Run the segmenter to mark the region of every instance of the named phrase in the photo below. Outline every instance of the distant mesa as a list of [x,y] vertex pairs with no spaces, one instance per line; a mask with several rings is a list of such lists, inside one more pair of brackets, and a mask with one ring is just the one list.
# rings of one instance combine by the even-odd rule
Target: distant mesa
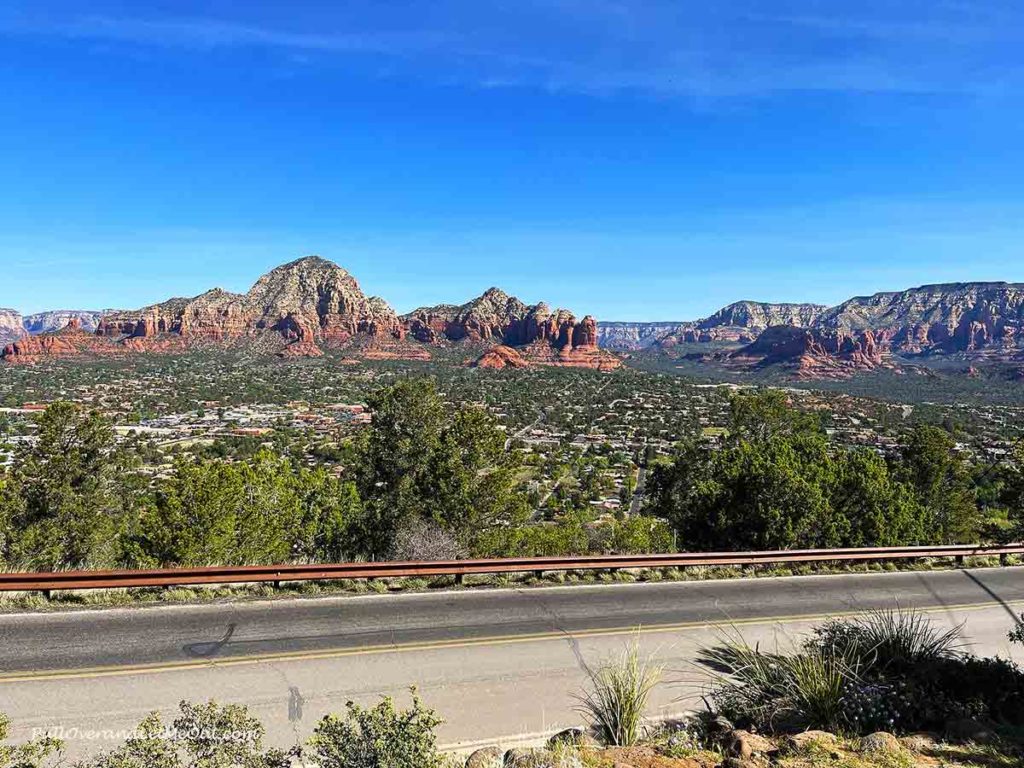
[[834,307],[796,303],[734,302],[704,319],[683,323],[598,323],[589,315],[579,319],[571,312],[541,303],[530,305],[496,287],[465,303],[422,307],[400,317],[382,298],[365,295],[354,277],[338,265],[317,256],[308,256],[272,269],[242,295],[215,288],[192,298],[175,298],[136,310],[100,312],[61,310],[22,317],[16,310],[0,309],[0,347],[5,363],[31,363],[49,359],[122,356],[150,353],[179,353],[209,347],[243,347],[287,358],[319,357],[328,349],[344,350],[344,360],[429,360],[443,348],[464,349],[465,358],[478,368],[510,369],[541,365],[611,370],[623,364],[617,352],[658,354],[742,370],[777,369],[800,378],[837,378],[875,370],[896,370],[923,357],[955,357],[964,372],[988,361],[1024,365],[1024,284],[997,282],[947,283],[852,298]]
[[589,316],[578,322],[567,310],[551,310],[544,304],[529,306],[494,287],[467,304],[422,308],[400,318],[383,298],[365,296],[354,277],[338,265],[315,255],[281,265],[260,278],[245,295],[216,288],[191,298],[174,298],[136,310],[106,312],[100,317],[69,311],[40,314],[34,328],[64,320],[61,328],[26,337],[23,320],[13,310],[10,317],[0,314],[4,336],[3,360],[10,363],[31,363],[47,359],[151,353],[174,353],[211,346],[252,347],[286,358],[319,357],[326,348],[346,349],[347,358],[430,360],[430,346],[462,341],[515,348],[526,363],[611,369],[621,362],[615,356],[598,348],[596,322]]
[[23,319],[20,313],[12,309],[0,308],[0,343],[10,342],[19,339],[27,333],[23,324]]
[[95,330],[102,316],[114,310],[97,311],[91,310],[53,310],[24,316],[23,325],[26,331],[31,334],[49,333],[64,328],[73,320],[77,320],[82,329],[91,332]]
[[[970,282],[928,285],[906,290],[852,298],[832,308],[813,304],[766,303],[746,301],[733,303],[702,320],[685,323],[644,342],[643,347],[671,355],[684,355],[687,359],[749,370],[777,368],[801,378],[836,378],[879,369],[900,370],[900,366],[917,358],[957,355],[973,362],[1011,362],[1024,360],[1024,285],[1001,282]],[[692,352],[692,345],[715,344],[714,352]]]

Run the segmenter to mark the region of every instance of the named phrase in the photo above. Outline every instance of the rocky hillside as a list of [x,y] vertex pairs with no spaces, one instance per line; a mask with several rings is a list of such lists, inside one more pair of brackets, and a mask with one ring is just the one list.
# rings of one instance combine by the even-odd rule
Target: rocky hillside
[[395,312],[381,299],[364,295],[355,279],[344,269],[320,257],[310,256],[281,266],[262,276],[246,294],[235,294],[216,288],[193,298],[177,298],[131,312],[121,312],[104,316],[96,332],[102,336],[125,339],[158,339],[167,333],[198,342],[232,342],[263,337],[284,345],[295,344],[310,354],[318,354],[320,344],[343,344],[359,334],[383,340],[400,340],[404,332]]
[[[136,310],[105,313],[91,335],[83,318],[70,316],[64,328],[10,344],[21,336],[21,317],[14,312],[2,357],[5,362],[33,362],[48,358],[126,354],[142,352],[177,352],[204,345],[254,345],[285,357],[320,356],[325,347],[343,347],[367,359],[431,359],[431,345],[465,340],[515,349],[515,356],[496,354],[491,357],[505,364],[484,363],[492,367],[538,364],[608,369],[621,363],[616,357],[597,348],[597,323],[588,316],[579,321],[568,310],[551,310],[546,304],[529,305],[494,288],[466,304],[423,308],[401,318],[380,298],[366,296],[348,271],[320,257],[310,256],[283,265],[262,276],[244,295],[215,288],[192,298],[175,298]],[[57,312],[50,317],[39,322],[56,322]]]
[[[756,367],[775,365],[786,367],[805,377],[833,377],[940,355],[957,355],[969,361],[1024,361],[1024,284],[996,283],[956,283],[923,286],[899,292],[886,292],[851,299],[827,310],[813,305],[775,305],[806,308],[793,313],[788,323],[773,324],[751,341],[740,334],[733,340],[750,343],[730,355],[715,354],[706,356],[709,361],[745,362]],[[717,313],[728,336],[733,337],[731,322],[737,317],[726,310]],[[660,341],[666,349],[681,334]],[[702,336],[686,340],[711,340]],[[763,319],[777,320],[777,315]]]
[[934,353],[964,353],[997,356],[1014,356],[1024,352],[1024,284],[998,283],[963,283],[927,285],[905,291],[853,298],[825,312],[816,322],[819,327],[841,331],[872,330],[884,348],[907,355]]
[[774,326],[761,333],[756,340],[736,351],[724,355],[730,362],[752,367],[783,366],[800,378],[845,378],[854,373],[888,366],[887,361],[871,330],[844,332],[826,329],[812,329],[789,326]]
[[25,334],[23,323],[23,319],[20,313],[15,310],[11,309],[0,308],[0,343],[9,342],[18,339]]
[[621,362],[612,355],[599,349],[597,324],[593,317],[587,316],[580,321],[568,310],[551,308],[543,303],[529,305],[497,288],[490,288],[479,297],[460,305],[447,304],[416,309],[401,318],[410,337],[425,343],[460,342],[479,342],[498,345],[476,361],[477,366],[493,368],[522,367],[532,364],[553,365],[607,369],[616,367]]
[[31,334],[36,334],[53,332],[64,328],[73,320],[77,321],[82,330],[91,332],[95,330],[102,316],[112,310],[97,311],[85,310],[52,310],[24,316],[23,323],[25,330]]
[[712,315],[697,322],[683,324],[659,340],[660,344],[669,346],[682,342],[686,343],[720,341],[749,343],[767,328],[779,326],[812,327],[827,307],[821,305],[796,303],[770,303],[747,301],[739,301],[722,308]]
[[680,322],[634,322],[600,321],[598,328],[598,343],[601,348],[622,351],[630,351],[649,348],[684,324]]

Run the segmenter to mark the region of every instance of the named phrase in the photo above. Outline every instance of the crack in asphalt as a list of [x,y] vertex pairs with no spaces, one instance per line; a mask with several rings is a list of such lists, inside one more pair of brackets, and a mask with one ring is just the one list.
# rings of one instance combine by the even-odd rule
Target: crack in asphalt
[[563,626],[561,617],[543,598],[539,592],[517,588],[515,592],[539,605],[543,612],[549,616],[552,628],[556,631],[564,635],[580,669],[589,677],[593,677],[593,672],[584,658],[577,639],[572,631]]

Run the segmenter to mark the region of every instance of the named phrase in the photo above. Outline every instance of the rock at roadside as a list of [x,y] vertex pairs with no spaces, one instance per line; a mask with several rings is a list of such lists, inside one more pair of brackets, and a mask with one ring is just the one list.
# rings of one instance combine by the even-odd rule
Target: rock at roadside
[[498,747],[494,746],[479,749],[470,754],[465,764],[465,768],[502,768],[503,764],[504,751]]
[[544,749],[512,749],[505,752],[503,764],[504,768],[554,768],[554,756],[551,751]]
[[726,752],[729,756],[743,760],[748,760],[755,755],[772,753],[777,751],[775,744],[765,737],[742,730],[733,730],[725,740]]
[[829,749],[836,747],[838,742],[838,737],[830,732],[818,730],[811,730],[791,735],[786,739],[786,745],[787,751],[794,752],[799,752],[805,750],[813,745],[817,745]]
[[866,753],[891,753],[901,751],[901,745],[896,736],[888,732],[880,731],[868,735],[862,738],[859,745],[859,751]]
[[597,740],[581,729],[577,728],[569,728],[555,734],[547,741],[547,748],[552,750],[560,746],[581,747],[598,749],[601,746]]

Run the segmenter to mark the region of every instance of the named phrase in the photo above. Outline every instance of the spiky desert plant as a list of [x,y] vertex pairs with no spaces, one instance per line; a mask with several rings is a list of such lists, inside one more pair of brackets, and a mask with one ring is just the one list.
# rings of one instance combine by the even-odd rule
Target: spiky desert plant
[[958,656],[961,648],[962,624],[945,630],[933,624],[925,613],[897,608],[873,611],[863,616],[832,620],[817,629],[807,647],[824,652],[855,658],[861,667],[882,669],[899,668],[930,663]]
[[582,694],[578,696],[579,710],[589,718],[595,730],[606,743],[616,746],[633,746],[641,738],[645,710],[651,693],[662,678],[663,668],[640,656],[639,644],[634,640],[619,656],[602,662],[596,669],[588,669],[589,685]]
[[844,654],[834,654],[813,649],[802,653],[790,655],[763,651],[737,636],[725,638],[720,644],[700,649],[697,661],[712,672],[712,697],[723,710],[738,718],[748,720],[763,728],[772,729],[779,723],[804,725],[825,728],[838,727],[844,710],[843,695],[848,685],[860,679],[856,661]]

